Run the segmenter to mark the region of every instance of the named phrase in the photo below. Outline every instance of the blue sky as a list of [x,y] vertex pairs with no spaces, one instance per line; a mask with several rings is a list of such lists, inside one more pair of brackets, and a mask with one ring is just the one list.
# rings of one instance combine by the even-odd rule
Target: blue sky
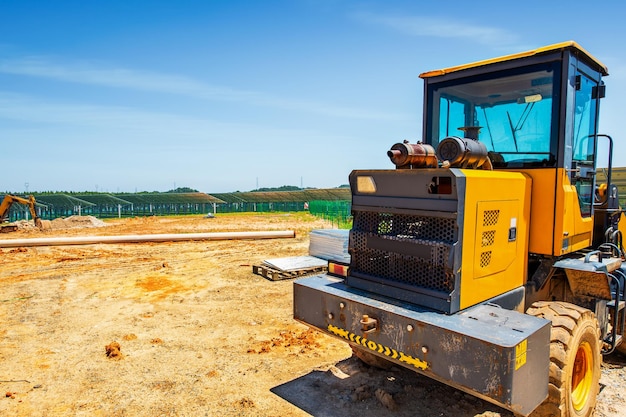
[[385,153],[395,142],[421,140],[422,86],[420,72],[471,62],[569,40],[575,40],[608,66],[607,94],[602,103],[601,130],[616,139],[614,166],[626,166],[623,104],[618,97],[626,97],[625,5],[612,1],[596,11],[594,3],[579,1],[473,2],[450,0],[445,2],[320,0],[214,1],[50,1],[0,0],[0,151],[2,167],[0,189],[12,192],[61,190],[122,192],[161,191],[184,186],[211,193],[290,185],[326,188],[345,184],[352,168],[393,168]]

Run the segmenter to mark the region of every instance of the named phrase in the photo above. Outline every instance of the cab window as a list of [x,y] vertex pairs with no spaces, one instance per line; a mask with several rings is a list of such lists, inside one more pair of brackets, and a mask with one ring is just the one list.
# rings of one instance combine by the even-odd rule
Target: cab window
[[553,123],[559,113],[555,111],[557,99],[554,94],[555,72],[550,63],[538,66],[503,72],[500,77],[494,79],[493,74],[489,74],[489,78],[470,80],[466,79],[431,85],[429,93],[432,107],[429,111],[429,128],[427,140],[436,147],[441,140],[448,136],[464,136],[460,128],[471,126],[481,127],[478,139],[487,146],[494,167],[501,168],[542,167],[551,167],[556,166],[557,133]]

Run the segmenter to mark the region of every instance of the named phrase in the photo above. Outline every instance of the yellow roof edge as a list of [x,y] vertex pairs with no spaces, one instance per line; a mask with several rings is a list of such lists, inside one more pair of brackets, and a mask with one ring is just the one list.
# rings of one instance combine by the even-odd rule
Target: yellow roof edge
[[599,67],[603,75],[608,75],[608,68],[587,51],[574,41],[566,41],[523,52],[503,56],[474,62],[462,65],[436,70],[425,72],[419,75],[420,78],[427,78],[445,75],[454,72],[496,63],[522,58],[552,51],[560,50],[568,48],[574,48],[582,53]]

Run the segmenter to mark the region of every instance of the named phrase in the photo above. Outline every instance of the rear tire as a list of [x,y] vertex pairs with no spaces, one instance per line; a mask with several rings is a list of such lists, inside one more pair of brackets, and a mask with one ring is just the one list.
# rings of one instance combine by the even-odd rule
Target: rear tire
[[556,416],[565,417],[589,417],[593,415],[599,390],[600,368],[602,359],[601,352],[600,331],[596,317],[591,311],[576,305],[564,302],[536,302],[528,309],[527,314],[537,317],[544,318],[552,322],[550,347],[550,360],[548,398],[533,412],[532,417]]

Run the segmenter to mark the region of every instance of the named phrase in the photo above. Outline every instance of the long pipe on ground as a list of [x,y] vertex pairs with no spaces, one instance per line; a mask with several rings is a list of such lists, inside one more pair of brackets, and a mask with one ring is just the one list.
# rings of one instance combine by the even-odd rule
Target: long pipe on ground
[[153,242],[168,242],[202,240],[233,240],[248,239],[252,240],[261,239],[286,238],[295,238],[295,231],[259,231],[257,232],[220,232],[198,233],[166,234],[129,235],[109,236],[89,236],[67,237],[36,238],[24,239],[12,239],[0,240],[0,246],[5,248],[14,247],[53,246],[78,245],[99,244],[130,243]]

